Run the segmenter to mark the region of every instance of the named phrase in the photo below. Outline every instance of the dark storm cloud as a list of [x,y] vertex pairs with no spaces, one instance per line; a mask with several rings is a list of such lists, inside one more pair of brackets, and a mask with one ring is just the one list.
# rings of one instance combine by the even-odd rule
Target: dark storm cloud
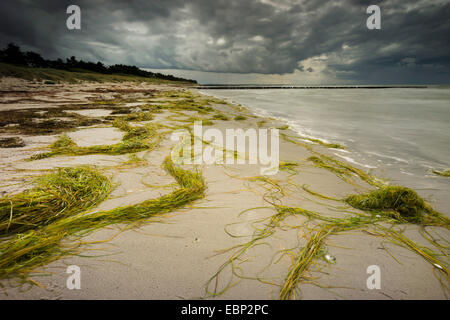
[[[387,78],[393,81],[440,82],[450,81],[450,18],[450,3],[446,1],[417,0],[413,1],[370,1],[348,0],[343,1],[239,0],[226,0],[104,1],[19,0],[0,3],[0,41],[2,45],[11,41],[41,52],[45,56],[54,57],[74,55],[87,60],[101,60],[107,63],[124,63],[153,68],[168,68],[221,72],[277,74],[291,73],[295,71],[311,74],[321,72],[337,79],[347,79],[362,82],[379,82]],[[78,4],[82,11],[82,30],[70,31],[65,27],[66,9],[69,4]],[[367,30],[366,25],[366,7],[371,4],[378,4],[382,11],[381,30]]]

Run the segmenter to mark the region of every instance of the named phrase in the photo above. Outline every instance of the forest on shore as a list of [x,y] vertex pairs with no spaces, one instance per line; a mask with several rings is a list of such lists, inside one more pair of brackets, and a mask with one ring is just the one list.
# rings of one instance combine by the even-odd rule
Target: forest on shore
[[23,52],[18,45],[11,43],[7,45],[7,47],[0,51],[0,63],[2,63],[35,68],[45,68],[57,69],[72,72],[79,72],[88,71],[102,74],[113,75],[129,75],[147,78],[159,79],[173,81],[177,81],[193,83],[198,83],[194,80],[181,78],[171,75],[167,75],[159,73],[155,73],[143,70],[135,66],[121,64],[117,64],[108,66],[101,62],[87,62],[72,56],[64,61],[60,58],[53,60],[45,59],[38,53],[31,51]]

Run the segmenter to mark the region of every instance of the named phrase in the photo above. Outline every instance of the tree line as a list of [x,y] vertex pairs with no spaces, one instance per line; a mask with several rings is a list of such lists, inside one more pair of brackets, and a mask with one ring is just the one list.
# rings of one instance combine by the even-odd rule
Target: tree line
[[97,63],[91,62],[86,62],[82,60],[78,60],[73,56],[64,61],[60,58],[53,60],[44,59],[40,54],[32,51],[22,52],[20,47],[10,42],[7,47],[0,51],[0,62],[11,64],[36,68],[50,68],[59,69],[72,72],[78,72],[86,70],[104,74],[119,74],[139,76],[147,78],[154,78],[175,81],[179,81],[197,83],[195,80],[179,78],[172,75],[166,75],[159,73],[155,73],[143,70],[135,66],[119,64],[108,66],[99,61]]

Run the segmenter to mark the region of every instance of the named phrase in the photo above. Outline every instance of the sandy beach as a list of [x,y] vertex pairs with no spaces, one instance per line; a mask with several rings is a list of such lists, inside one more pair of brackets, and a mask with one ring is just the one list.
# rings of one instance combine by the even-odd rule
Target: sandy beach
[[[280,128],[279,150],[280,170],[273,176],[262,176],[258,164],[220,164],[182,165],[185,170],[199,170],[206,186],[203,197],[173,210],[155,215],[137,223],[117,223],[88,232],[65,237],[60,245],[78,242],[81,246],[79,251],[38,267],[26,274],[26,283],[14,272],[0,279],[0,299],[279,299],[284,296],[293,299],[448,299],[448,276],[443,271],[446,267],[432,261],[448,261],[443,248],[436,244],[445,244],[449,229],[436,225],[427,226],[425,235],[421,224],[407,223],[394,224],[389,219],[377,218],[376,222],[346,229],[325,229],[329,234],[320,241],[305,270],[295,270],[296,262],[327,221],[319,219],[310,213],[317,213],[333,222],[348,216],[365,217],[367,212],[359,210],[342,201],[348,196],[376,190],[373,176],[367,182],[354,172],[346,172],[340,164],[320,166],[310,158],[323,159],[333,156],[333,146],[299,137],[281,121],[257,116],[243,106],[200,94],[193,88],[168,84],[122,83],[43,84],[14,78],[1,78],[0,111],[9,123],[0,126],[0,139],[18,137],[25,145],[14,148],[0,148],[0,193],[5,198],[34,187],[34,177],[47,174],[60,167],[92,166],[112,181],[113,189],[106,199],[82,214],[87,215],[139,204],[149,199],[159,199],[179,189],[177,182],[162,166],[176,143],[169,134],[176,128],[191,128],[194,121],[210,121],[203,128],[227,129]],[[151,128],[150,147],[131,152],[86,152],[90,147],[120,144],[128,133],[113,124],[120,118],[133,128]],[[77,264],[81,271],[81,290],[69,290],[66,285],[67,277],[66,267]],[[82,150],[76,154],[49,147],[65,134]],[[369,289],[367,268],[372,265],[379,266],[381,273],[381,289]],[[292,270],[298,274],[287,296],[281,293]],[[279,208],[303,208],[303,214],[287,214]],[[405,236],[418,246],[408,246],[407,242],[394,238],[399,234]],[[424,247],[431,248],[440,255],[424,251]],[[392,228],[397,232],[391,237],[387,236]]]

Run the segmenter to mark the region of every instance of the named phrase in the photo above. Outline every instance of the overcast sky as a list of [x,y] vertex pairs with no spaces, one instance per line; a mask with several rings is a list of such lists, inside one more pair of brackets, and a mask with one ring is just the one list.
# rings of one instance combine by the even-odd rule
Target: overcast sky
[[[276,83],[311,84],[450,83],[450,0],[377,1],[347,0],[342,1],[304,0],[141,0],[137,1],[101,0],[16,0],[0,2],[0,44],[3,48],[8,42],[14,42],[29,50],[34,50],[49,58],[76,56],[85,60],[102,61],[107,64],[124,63],[154,70],[159,69],[195,79],[202,83]],[[68,30],[66,26],[66,8],[71,4],[77,4],[81,9],[81,30]],[[367,8],[372,3],[381,7],[381,30],[368,30],[366,26]]]

